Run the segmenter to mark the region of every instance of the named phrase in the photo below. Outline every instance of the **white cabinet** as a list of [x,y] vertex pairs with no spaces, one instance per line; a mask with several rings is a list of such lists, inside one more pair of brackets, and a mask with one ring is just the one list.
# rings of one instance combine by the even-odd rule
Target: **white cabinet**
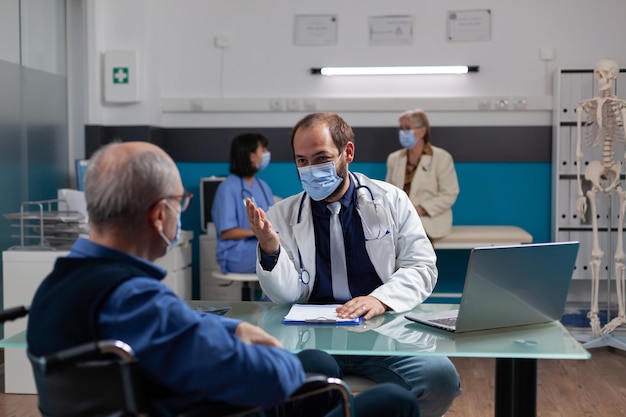
[[[41,282],[51,271],[57,258],[68,255],[68,251],[20,250],[9,250],[3,252],[3,304],[5,308],[23,305],[30,305],[35,292]],[[191,300],[191,257],[192,249],[190,241],[193,237],[193,231],[181,231],[181,243],[155,262],[165,268],[168,272],[163,282],[167,285],[180,297],[187,300]],[[17,393],[36,394],[31,370],[24,349],[12,348],[5,350],[5,393]],[[4,337],[8,337],[26,329],[28,317],[4,324]]]
[[[3,252],[3,306],[7,308],[22,305],[29,306],[33,296],[40,283],[51,270],[57,257],[65,256],[69,252],[63,251],[11,250]],[[17,348],[5,349],[5,393],[17,393],[36,394],[31,368],[24,349]],[[8,337],[26,329],[28,317],[4,324],[4,336]]]
[[183,300],[191,300],[192,296],[192,244],[190,243],[193,238],[193,231],[182,231],[180,243],[162,257],[154,262],[168,271],[166,276],[162,282],[167,285]]

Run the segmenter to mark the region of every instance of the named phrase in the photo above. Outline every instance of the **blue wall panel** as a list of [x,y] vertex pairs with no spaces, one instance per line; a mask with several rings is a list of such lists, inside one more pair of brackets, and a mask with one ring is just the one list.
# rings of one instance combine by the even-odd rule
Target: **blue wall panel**
[[457,174],[459,179],[460,194],[453,208],[454,224],[461,225],[514,225],[524,228],[532,235],[535,242],[550,241],[551,203],[551,163],[456,163]]
[[[531,233],[535,242],[550,241],[551,203],[551,164],[538,162],[501,163],[497,162],[464,162],[455,164],[461,191],[453,208],[455,225],[517,225]],[[200,178],[228,174],[229,163],[198,163],[186,162],[177,164],[181,174],[185,188],[196,196],[189,209],[183,216],[183,228],[194,232],[193,265],[193,296],[199,297],[199,242],[197,238],[201,233],[199,189]],[[437,290],[448,292],[460,292],[465,273],[468,251],[438,251],[441,278]],[[274,162],[258,175],[270,184],[275,195],[285,197],[302,191],[293,162]],[[384,179],[386,167],[384,162],[351,163],[351,169],[377,179]]]

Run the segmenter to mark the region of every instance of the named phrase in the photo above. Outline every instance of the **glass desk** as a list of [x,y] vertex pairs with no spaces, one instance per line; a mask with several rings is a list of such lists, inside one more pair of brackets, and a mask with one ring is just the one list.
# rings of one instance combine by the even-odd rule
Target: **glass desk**
[[[225,316],[240,319],[258,325],[280,340],[286,348],[294,352],[311,348],[323,350],[336,355],[439,355],[453,357],[472,357],[495,358],[495,417],[531,417],[536,415],[537,359],[587,359],[592,357],[559,321],[550,323],[495,330],[455,334],[431,328],[405,319],[403,314],[387,313],[356,326],[314,325],[281,325],[282,319],[291,306],[261,302],[187,301],[193,309],[205,306],[228,306],[232,308]],[[26,348],[25,331],[0,341],[0,348]],[[413,311],[432,311],[456,308],[459,305],[439,304],[423,304]],[[27,360],[21,373],[31,374]]]
[[[405,319],[403,314],[387,313],[356,326],[314,325],[284,325],[280,323],[291,305],[278,305],[262,302],[232,302],[190,301],[192,308],[203,306],[230,306],[231,310],[225,316],[245,320],[258,325],[280,340],[287,349],[295,352],[309,348],[320,349],[336,355],[439,355],[453,357],[472,357],[495,358],[495,417],[536,417],[537,359],[588,359],[592,357],[559,321],[549,323],[494,330],[455,334],[428,327]],[[425,304],[417,307],[414,311],[432,311],[458,308],[458,305],[442,304]]]

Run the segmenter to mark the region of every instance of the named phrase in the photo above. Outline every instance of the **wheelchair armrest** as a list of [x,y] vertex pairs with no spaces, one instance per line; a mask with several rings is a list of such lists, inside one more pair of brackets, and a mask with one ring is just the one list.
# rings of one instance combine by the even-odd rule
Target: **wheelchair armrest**
[[24,306],[19,306],[15,307],[9,308],[0,311],[0,324],[20,318],[28,315],[29,309]]
[[81,361],[94,359],[101,359],[103,354],[114,354],[122,361],[128,363],[134,361],[134,352],[128,344],[118,340],[104,340],[96,342],[89,342],[45,356],[39,357],[35,356],[28,352],[28,356],[32,363],[36,363],[44,372],[47,372],[69,366]]
[[326,375],[320,374],[311,373],[307,373],[305,379],[303,383],[292,395],[292,397],[298,395],[307,393],[314,390],[326,387],[328,384],[328,379],[329,379]]
[[330,377],[320,374],[307,373],[305,380],[301,387],[290,396],[289,401],[297,400],[323,392],[333,390],[338,391],[342,398],[344,405],[346,415],[351,415],[352,403],[352,394],[350,389],[346,383],[342,379],[338,378]]

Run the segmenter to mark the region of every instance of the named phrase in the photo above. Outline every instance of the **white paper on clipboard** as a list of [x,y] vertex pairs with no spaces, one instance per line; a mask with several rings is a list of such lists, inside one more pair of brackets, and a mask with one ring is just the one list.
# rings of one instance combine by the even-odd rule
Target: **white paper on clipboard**
[[283,322],[284,324],[297,323],[309,323],[313,324],[317,323],[338,324],[359,324],[363,321],[361,317],[355,318],[340,318],[337,316],[336,309],[342,305],[340,304],[317,305],[315,304],[294,304],[284,318]]

